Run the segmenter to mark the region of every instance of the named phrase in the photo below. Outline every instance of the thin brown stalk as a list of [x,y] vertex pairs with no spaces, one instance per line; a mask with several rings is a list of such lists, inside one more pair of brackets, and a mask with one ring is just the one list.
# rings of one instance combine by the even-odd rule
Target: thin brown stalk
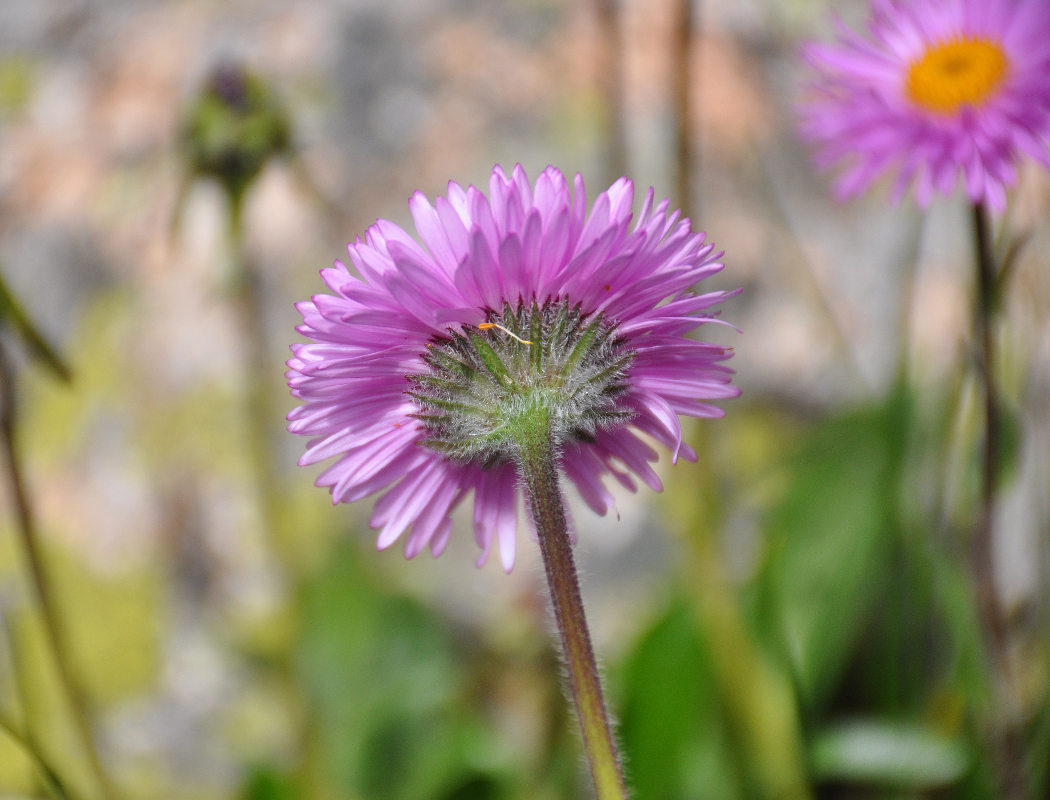
[[699,212],[693,190],[693,179],[699,166],[699,145],[693,123],[693,100],[695,93],[692,71],[695,31],[693,5],[692,0],[674,0],[674,10],[671,55],[671,86],[675,120],[673,180],[678,203],[684,215],[695,219]]
[[601,90],[605,106],[605,120],[603,161],[608,184],[627,173],[627,149],[624,112],[624,72],[623,59],[624,47],[618,0],[595,0],[595,7],[599,38],[599,55]]
[[0,347],[0,443],[9,491],[16,519],[16,528],[20,537],[31,584],[44,622],[45,633],[54,656],[59,679],[69,699],[73,721],[102,794],[108,800],[117,800],[119,794],[102,763],[92,730],[90,702],[74,668],[61,615],[44,561],[34,514],[21,466],[16,435],[16,396],[13,367]]

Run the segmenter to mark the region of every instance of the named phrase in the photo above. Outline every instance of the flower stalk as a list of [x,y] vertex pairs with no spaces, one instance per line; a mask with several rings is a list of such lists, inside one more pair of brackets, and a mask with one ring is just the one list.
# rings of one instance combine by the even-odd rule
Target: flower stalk
[[977,288],[975,323],[979,368],[983,398],[983,444],[981,474],[981,502],[973,546],[973,555],[981,615],[992,650],[999,662],[1005,666],[1005,632],[994,578],[993,551],[995,503],[1000,470],[1001,428],[1000,402],[995,377],[997,366],[994,331],[994,318],[997,301],[997,271],[992,250],[988,213],[983,203],[974,203],[973,210]]
[[102,763],[92,731],[90,705],[86,692],[77,676],[67,644],[66,632],[41,551],[35,517],[21,466],[16,437],[16,398],[13,367],[0,347],[0,447],[10,495],[31,584],[43,619],[45,633],[54,656],[59,679],[69,700],[74,724],[102,796],[106,800],[117,800],[120,795]]
[[550,429],[550,416],[547,407],[540,403],[529,413],[514,420],[514,437],[518,447],[516,459],[536,528],[568,675],[573,702],[576,709],[585,751],[598,800],[625,800],[628,796],[623,777],[618,753],[605,707],[600,679],[582,602],[570,541],[563,497],[559,487],[556,452]]
[[228,239],[233,271],[233,303],[241,328],[244,355],[245,395],[245,411],[249,436],[249,452],[254,470],[255,489],[259,502],[263,528],[269,542],[273,542],[283,563],[293,565],[294,549],[288,546],[277,530],[279,492],[269,434],[272,416],[272,403],[266,380],[268,357],[266,318],[260,278],[249,259],[245,242],[244,218],[245,194],[226,186],[229,204]]
[[1002,417],[1000,397],[996,379],[998,361],[994,330],[1004,272],[994,257],[988,211],[982,202],[973,205],[973,221],[976,269],[975,330],[979,373],[982,384],[984,441],[981,459],[981,498],[973,544],[972,558],[977,588],[978,609],[991,657],[1003,680],[998,689],[1007,696],[1003,707],[1008,709],[996,732],[1002,796],[1011,799],[1027,797],[1023,740],[1020,732],[1023,728],[1009,709],[1019,707],[1016,679],[1010,662],[1005,616],[999,597],[994,571],[995,515],[1002,464]]
[[19,727],[13,720],[0,713],[0,730],[23,751],[35,766],[41,782],[49,795],[57,800],[75,800],[73,796],[59,776],[56,768],[38,745],[29,731]]

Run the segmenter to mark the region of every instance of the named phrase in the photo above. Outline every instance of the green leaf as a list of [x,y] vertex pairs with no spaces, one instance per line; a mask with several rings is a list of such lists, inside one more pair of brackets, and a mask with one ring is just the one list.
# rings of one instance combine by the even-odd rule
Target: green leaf
[[965,562],[943,557],[930,570],[934,597],[946,640],[952,644],[948,662],[948,675],[953,685],[966,696],[967,705],[979,714],[991,712],[993,705],[993,694],[981,624],[976,605],[973,577]]
[[469,775],[442,796],[440,800],[496,800],[502,796],[499,785],[492,777],[484,775]]
[[362,566],[360,554],[348,546],[333,556],[327,569],[305,589],[302,638],[298,649],[301,672],[318,722],[321,769],[339,790],[338,796],[366,797],[372,800],[434,800],[463,782],[465,774],[478,775],[477,764],[489,759],[498,742],[482,733],[474,711],[458,702],[464,691],[463,656],[455,650],[451,634],[441,617],[417,601],[384,590]]
[[241,800],[293,800],[296,796],[287,778],[268,766],[260,766],[252,769],[246,779],[241,792]]
[[1047,797],[1050,793],[1050,762],[1046,757],[1046,753],[1050,752],[1050,705],[1044,703],[1030,726],[1030,731],[1025,747],[1026,773],[1029,794],[1034,797]]
[[702,797],[723,800],[740,796],[732,754],[722,722],[708,658],[690,606],[676,601],[653,625],[630,654],[625,669],[620,735],[624,751],[628,782],[635,796],[649,800],[697,800]]
[[970,768],[966,746],[960,740],[944,737],[923,727],[876,720],[864,720],[836,725],[817,734],[811,746],[811,765],[817,779],[891,786],[916,790],[927,790],[950,785],[960,780]]
[[792,663],[801,694],[810,706],[826,701],[836,686],[847,659],[862,632],[871,611],[888,581],[893,534],[890,510],[896,507],[896,473],[888,471],[900,434],[894,417],[899,404],[892,397],[885,407],[866,408],[826,422],[782,465],[787,477],[785,492],[768,516],[766,524],[769,544],[768,557],[759,580],[759,612],[763,629]]

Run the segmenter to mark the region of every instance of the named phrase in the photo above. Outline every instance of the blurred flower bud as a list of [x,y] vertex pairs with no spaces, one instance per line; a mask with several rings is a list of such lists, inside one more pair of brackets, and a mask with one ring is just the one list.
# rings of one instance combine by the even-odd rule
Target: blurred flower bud
[[182,127],[181,140],[189,172],[193,175],[212,177],[219,181],[234,201],[239,201],[247,187],[270,158],[287,153],[290,142],[290,123],[282,105],[269,85],[239,64],[227,63],[217,67],[189,108]]

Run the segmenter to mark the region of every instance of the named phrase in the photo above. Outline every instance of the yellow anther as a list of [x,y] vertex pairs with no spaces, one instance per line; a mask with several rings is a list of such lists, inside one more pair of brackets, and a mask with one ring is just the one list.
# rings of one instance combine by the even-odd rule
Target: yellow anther
[[497,328],[521,343],[532,346],[533,342],[528,340],[525,340],[515,334],[502,325],[494,322],[485,322],[478,325],[479,330],[487,330],[493,328]]

